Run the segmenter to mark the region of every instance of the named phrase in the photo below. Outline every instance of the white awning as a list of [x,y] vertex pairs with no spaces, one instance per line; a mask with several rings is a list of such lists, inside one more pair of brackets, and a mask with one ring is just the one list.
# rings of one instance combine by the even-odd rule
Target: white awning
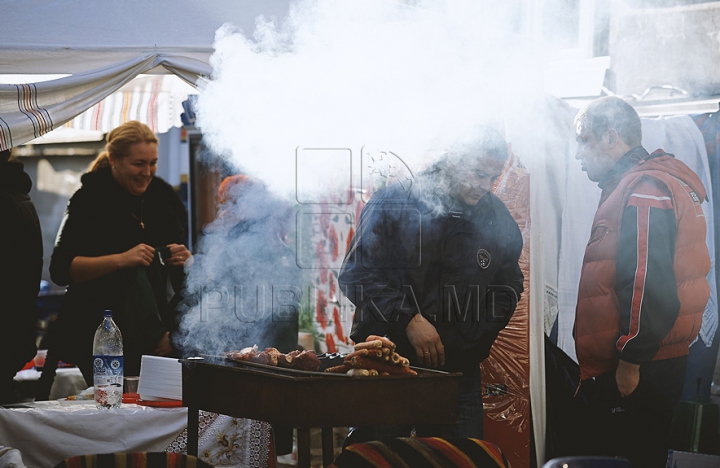
[[[290,0],[212,0],[207,2],[190,0],[125,0],[121,2],[88,0],[0,0],[0,23],[2,27],[2,40],[0,46],[0,74],[27,74],[50,73],[77,74],[125,62],[148,53],[183,57],[208,64],[216,31],[225,23],[231,23],[251,37],[255,27],[256,16],[263,15],[268,19],[275,17],[279,19],[287,15]],[[152,72],[167,73],[165,69],[159,68]]]
[[[0,74],[56,74],[71,75],[49,81],[17,84],[0,84],[0,150],[24,144],[67,124],[68,128],[105,132],[127,120],[141,120],[159,134],[180,123],[181,104],[187,96],[187,90],[178,90],[177,81],[165,79],[167,74],[174,74],[193,86],[200,76],[210,77],[212,70],[209,63],[216,31],[228,22],[252,37],[259,16],[280,21],[287,15],[291,0],[246,1],[226,0],[199,2],[188,0],[171,0],[110,2],[51,0],[0,0],[3,36],[0,52]],[[139,74],[159,74],[163,76],[132,80]]]
[[181,127],[182,103],[192,94],[197,94],[197,90],[176,76],[172,75],[144,75],[136,78],[119,90],[65,124],[65,128],[89,132],[93,131],[105,133],[125,122],[131,120],[137,120],[146,124],[156,133],[166,133],[170,127]]
[[145,122],[157,133],[162,133],[179,122],[179,108],[187,96],[187,88],[181,88],[174,79],[166,81],[164,76],[141,78],[135,82],[134,78],[160,65],[193,84],[200,76],[209,76],[211,72],[209,65],[179,57],[148,54],[113,66],[43,82],[24,84],[0,84],[0,150],[21,145],[37,138],[77,118],[70,126],[75,128],[105,132],[127,120],[137,119]]

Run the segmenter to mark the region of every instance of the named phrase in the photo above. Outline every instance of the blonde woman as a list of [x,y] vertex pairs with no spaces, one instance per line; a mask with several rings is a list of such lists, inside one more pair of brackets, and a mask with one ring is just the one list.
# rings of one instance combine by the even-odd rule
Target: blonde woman
[[187,217],[183,204],[171,186],[156,176],[158,156],[158,139],[146,125],[132,120],[107,133],[107,146],[82,178],[82,186],[70,200],[53,253],[50,268],[51,277],[56,284],[68,286],[48,358],[58,359],[75,364],[80,368],[88,383],[92,385],[92,343],[95,329],[101,323],[104,309],[114,310],[114,319],[120,328],[124,339],[125,375],[138,375],[141,354],[171,355],[174,351],[170,341],[170,333],[175,325],[174,299],[168,299],[168,284],[172,285],[177,297],[182,286],[184,264],[192,256],[186,247]]

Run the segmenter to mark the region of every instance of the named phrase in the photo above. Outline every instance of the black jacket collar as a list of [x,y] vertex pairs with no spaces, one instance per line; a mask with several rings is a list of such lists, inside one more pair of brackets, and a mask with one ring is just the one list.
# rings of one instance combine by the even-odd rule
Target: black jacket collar
[[661,154],[650,154],[641,146],[637,146],[629,151],[618,160],[604,179],[599,182],[598,185],[603,190],[616,184],[619,179],[621,179],[624,173],[641,162],[656,157],[661,156]]

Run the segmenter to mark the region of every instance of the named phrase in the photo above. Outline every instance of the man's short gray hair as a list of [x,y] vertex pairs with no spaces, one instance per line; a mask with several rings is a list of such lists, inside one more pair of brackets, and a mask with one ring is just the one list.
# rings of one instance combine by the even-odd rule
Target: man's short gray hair
[[611,128],[614,128],[625,143],[632,147],[640,146],[642,138],[641,120],[634,108],[624,100],[617,97],[607,96],[593,101],[584,107],[575,117],[575,125],[581,124],[595,135],[598,139]]

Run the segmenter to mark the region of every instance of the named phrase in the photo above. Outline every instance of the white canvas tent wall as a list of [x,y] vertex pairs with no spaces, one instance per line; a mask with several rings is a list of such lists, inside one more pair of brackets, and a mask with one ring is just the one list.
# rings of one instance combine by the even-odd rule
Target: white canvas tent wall
[[210,2],[192,2],[188,0],[145,2],[134,0],[123,2],[94,2],[87,0],[31,0],[21,3],[11,0],[0,0],[0,74],[70,74],[65,78],[28,85],[0,85],[0,150],[25,143],[63,124],[96,104],[142,73],[174,73],[193,85],[199,76],[210,76],[211,70],[209,63],[215,31],[224,23],[230,22],[247,33],[254,31],[256,16],[282,18],[288,12],[289,0],[249,1],[217,0]]

